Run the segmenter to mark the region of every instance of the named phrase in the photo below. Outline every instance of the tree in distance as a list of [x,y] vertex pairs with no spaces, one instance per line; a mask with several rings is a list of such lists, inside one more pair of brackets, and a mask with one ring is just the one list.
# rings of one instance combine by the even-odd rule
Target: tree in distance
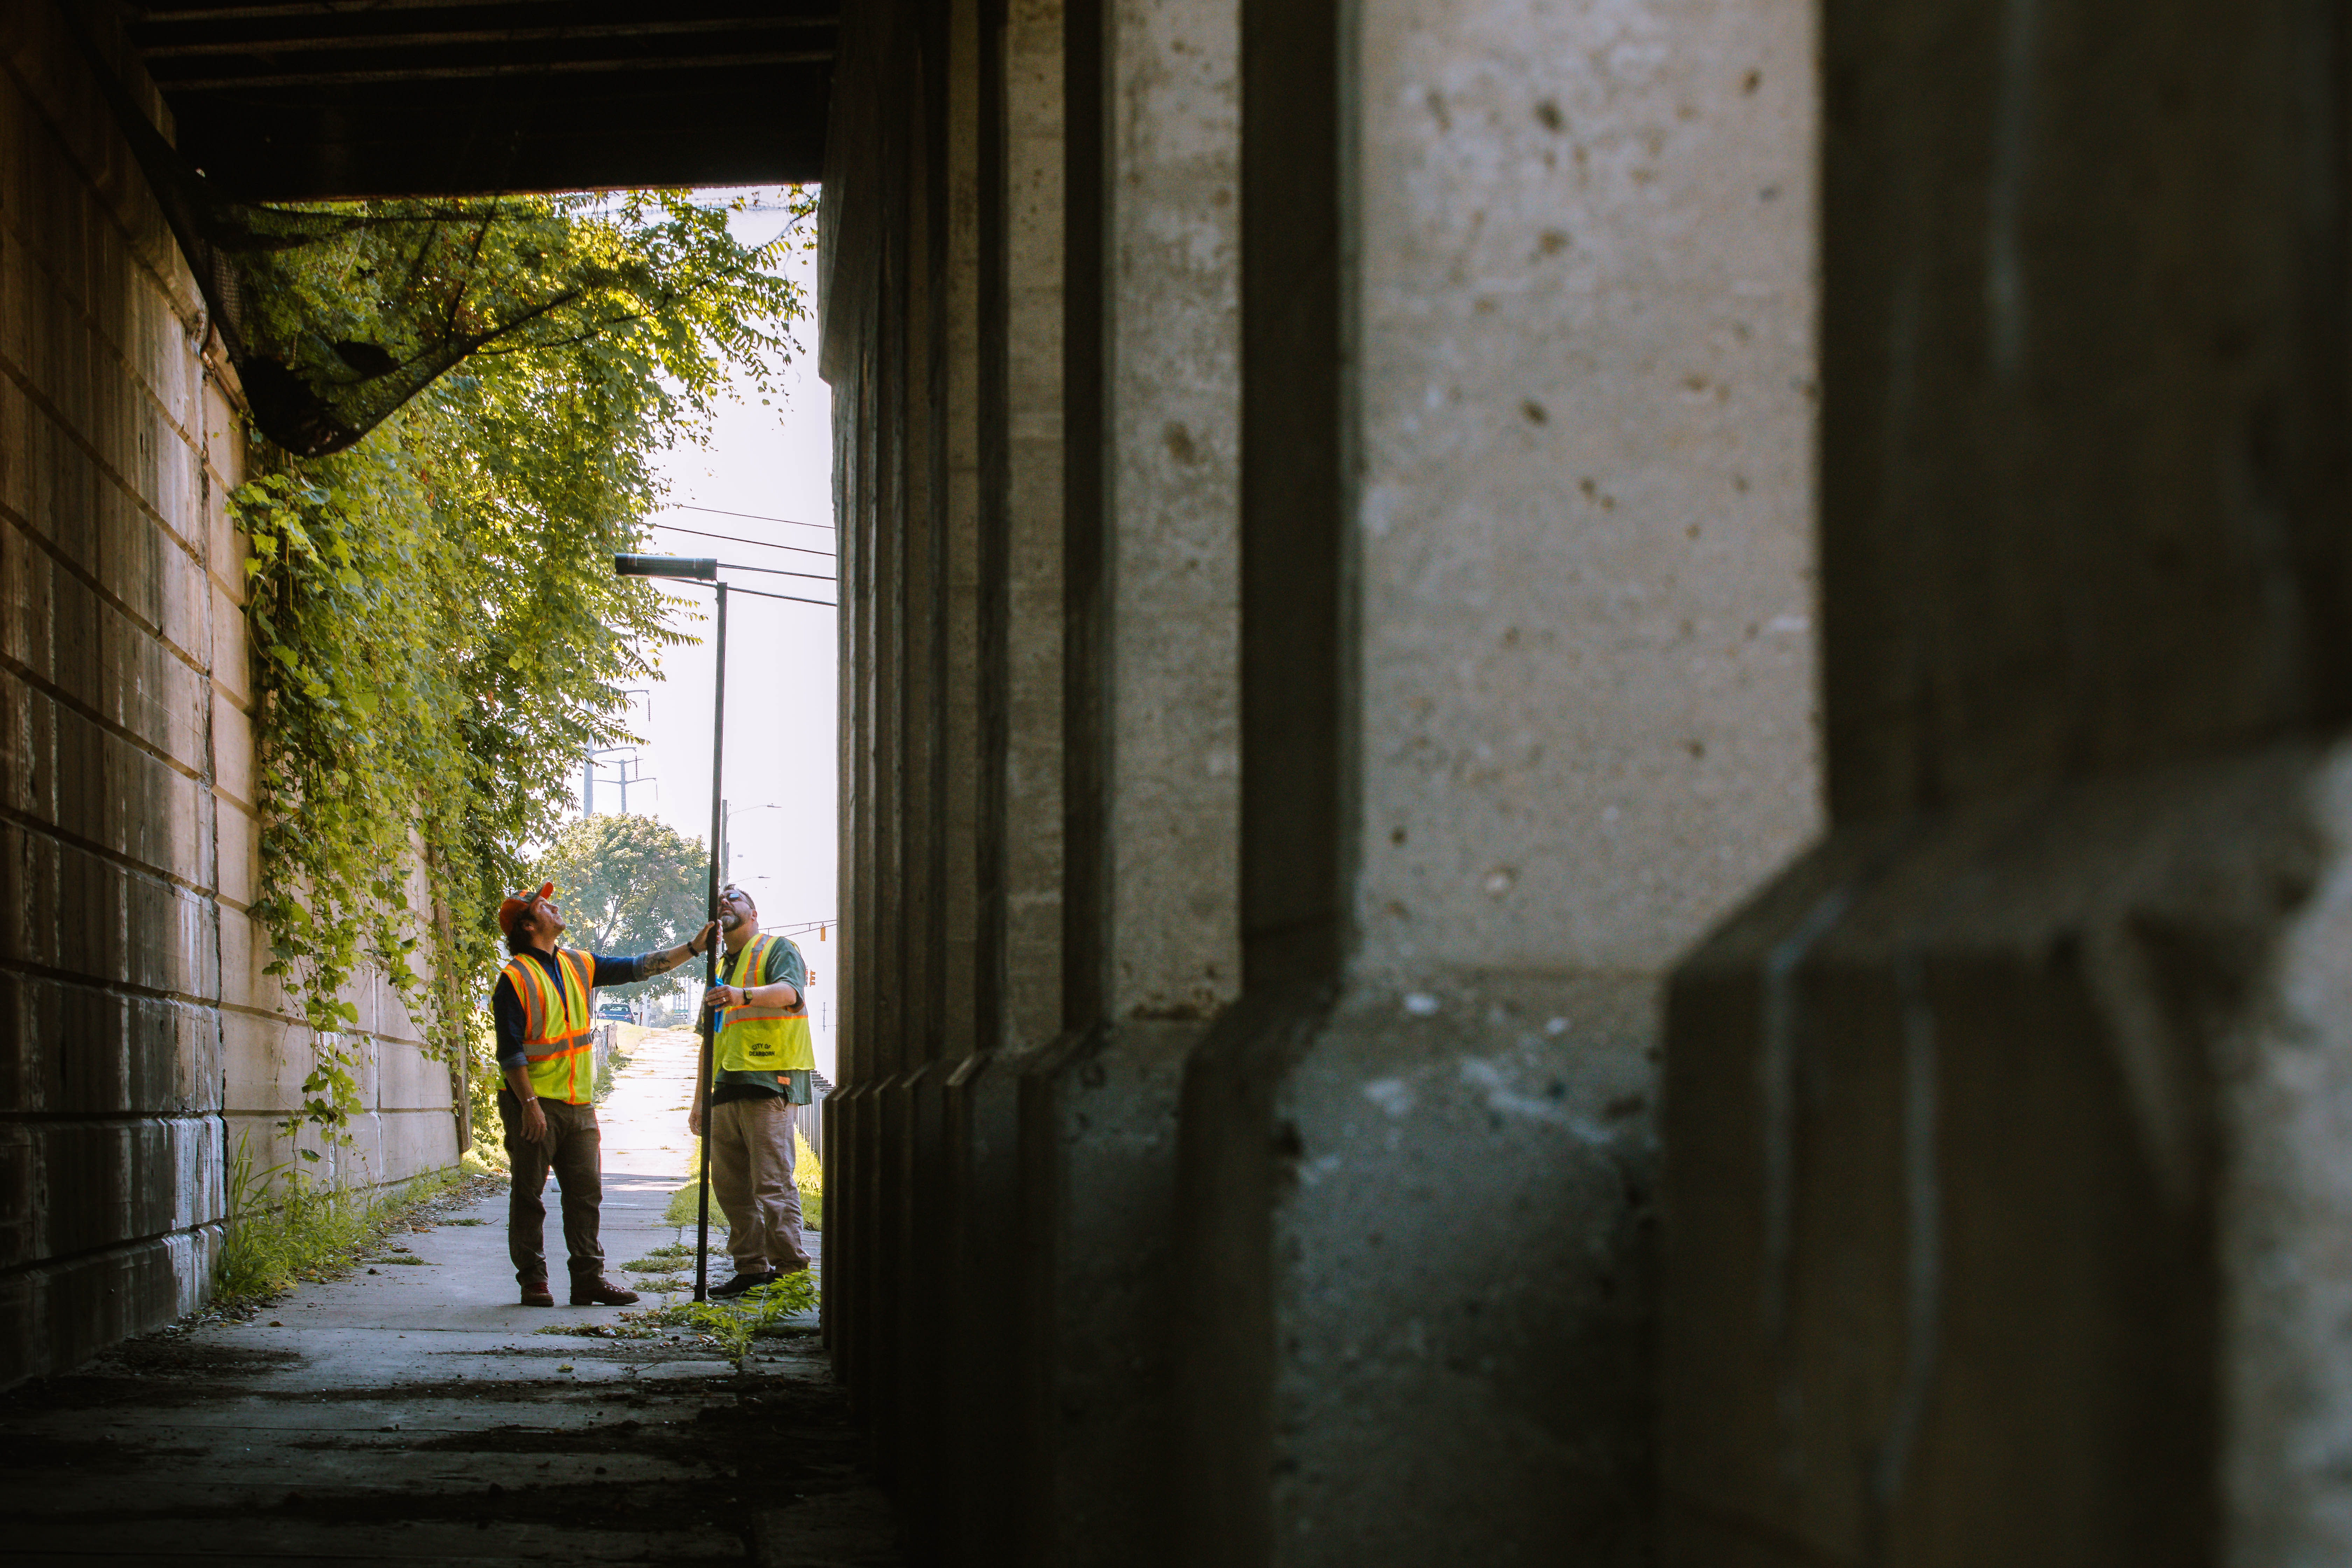
[[[708,919],[708,861],[704,844],[649,817],[632,815],[600,815],[576,820],[562,827],[530,875],[530,883],[552,879],[568,927],[562,943],[608,954],[631,954],[675,946],[691,937]],[[608,998],[669,995],[702,972],[690,963],[661,977],[602,990]]]

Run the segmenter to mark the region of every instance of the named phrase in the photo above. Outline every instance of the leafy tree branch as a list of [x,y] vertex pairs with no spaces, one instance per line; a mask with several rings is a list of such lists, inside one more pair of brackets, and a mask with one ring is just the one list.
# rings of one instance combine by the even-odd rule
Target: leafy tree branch
[[270,969],[315,1039],[315,1067],[285,1128],[337,1142],[359,1110],[359,1014],[348,994],[363,967],[380,967],[441,1054],[465,1049],[467,1016],[487,993],[500,954],[491,914],[501,893],[524,882],[527,847],[556,839],[578,756],[628,739],[623,688],[650,679],[654,654],[688,637],[669,626],[671,605],[641,580],[614,578],[610,555],[642,548],[643,521],[659,500],[653,459],[666,446],[704,440],[716,402],[740,386],[772,392],[807,301],[773,267],[806,228],[755,249],[730,237],[725,210],[674,192],[617,197],[504,199],[493,204],[368,204],[300,215],[359,219],[265,255],[269,287],[253,304],[278,341],[363,365],[367,344],[400,364],[425,350],[421,316],[512,352],[467,357],[343,451],[305,458],[257,441],[250,480],[230,500],[247,539],[247,616],[257,663],[261,879],[254,910],[271,936]]

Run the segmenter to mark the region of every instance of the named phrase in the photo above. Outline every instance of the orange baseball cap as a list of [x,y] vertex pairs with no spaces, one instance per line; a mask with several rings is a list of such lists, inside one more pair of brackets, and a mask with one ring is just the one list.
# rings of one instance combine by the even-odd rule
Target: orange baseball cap
[[497,920],[503,935],[510,938],[516,917],[540,900],[551,897],[556,889],[551,880],[542,883],[535,892],[526,895],[510,895],[503,900],[497,913]]

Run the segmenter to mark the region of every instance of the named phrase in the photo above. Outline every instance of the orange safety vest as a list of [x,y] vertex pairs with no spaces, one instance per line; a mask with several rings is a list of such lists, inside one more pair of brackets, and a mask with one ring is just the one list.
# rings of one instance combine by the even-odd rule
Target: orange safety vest
[[525,1013],[525,1047],[530,1081],[539,1097],[576,1104],[593,1102],[594,1077],[593,997],[593,956],[584,951],[558,948],[555,955],[562,980],[551,979],[534,954],[516,954],[502,971],[514,986]]

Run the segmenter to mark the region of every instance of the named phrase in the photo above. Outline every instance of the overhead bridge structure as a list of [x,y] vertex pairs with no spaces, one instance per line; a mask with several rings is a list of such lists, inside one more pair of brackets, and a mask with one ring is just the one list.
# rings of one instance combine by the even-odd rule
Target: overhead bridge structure
[[[826,1116],[825,1341],[919,1562],[1005,1564],[2276,1565],[2352,1559],[2352,170],[2343,19],[2287,0],[671,0],[9,2],[0,8],[0,541],[6,547],[0,817],[0,1376],[40,1374],[196,1304],[221,1226],[225,1152],[283,1107],[286,1029],[252,923],[251,705],[226,491],[243,471],[233,384],[206,355],[203,308],[99,89],[110,74],[220,190],[244,199],[821,181],[820,361],[833,396],[841,595],[841,1062]],[[450,1090],[383,994],[366,1005],[371,1168],[397,1174],[452,1157]]]
[[661,6],[611,0],[297,0],[227,5],[168,3],[124,8],[125,38],[172,110],[182,153],[231,194],[264,199],[667,185],[813,183],[819,177],[839,16],[834,1],[694,0]]

